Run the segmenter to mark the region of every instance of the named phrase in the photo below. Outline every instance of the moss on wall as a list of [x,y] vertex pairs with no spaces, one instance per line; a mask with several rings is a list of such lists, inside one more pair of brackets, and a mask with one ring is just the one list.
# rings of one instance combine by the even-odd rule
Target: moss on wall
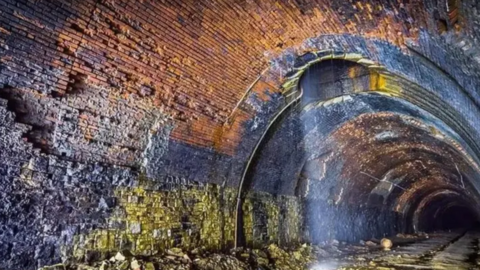
[[[223,188],[215,184],[183,186],[177,187],[167,190],[157,190],[149,188],[151,180],[141,179],[138,187],[119,187],[114,192],[115,197],[118,201],[118,205],[107,220],[109,228],[94,230],[87,234],[81,234],[74,236],[73,258],[78,261],[87,261],[95,259],[103,259],[120,250],[127,250],[136,255],[150,256],[165,252],[169,249],[176,247],[186,250],[192,250],[198,248],[209,250],[220,250],[231,247],[234,242],[236,190],[232,188]],[[249,193],[244,206],[246,223],[245,228],[249,245],[258,246],[267,243],[279,243],[281,234],[284,243],[297,243],[301,238],[300,225],[302,219],[299,203],[296,198],[283,196],[275,197],[266,193]]]
[[243,205],[244,221],[244,228],[247,246],[260,247],[266,243],[287,244],[295,244],[302,241],[302,229],[303,220],[301,203],[298,198],[290,196],[274,196],[268,193],[258,192],[250,192],[247,196]]

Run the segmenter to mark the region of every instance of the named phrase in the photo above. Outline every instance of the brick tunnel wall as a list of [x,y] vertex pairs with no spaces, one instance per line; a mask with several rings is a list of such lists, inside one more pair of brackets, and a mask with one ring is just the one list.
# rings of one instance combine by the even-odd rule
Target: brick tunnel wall
[[[29,139],[47,152],[83,161],[97,161],[113,164],[132,166],[139,165],[140,154],[147,143],[145,133],[162,114],[175,118],[175,128],[170,136],[174,140],[201,147],[214,148],[222,153],[233,154],[241,138],[240,127],[222,136],[221,141],[216,141],[224,123],[248,86],[268,64],[268,58],[263,54],[277,52],[297,44],[307,38],[323,33],[357,33],[361,30],[371,36],[379,36],[395,44],[402,44],[405,37],[415,37],[418,33],[417,25],[423,25],[421,4],[391,6],[386,0],[385,6],[372,3],[359,2],[354,5],[335,5],[327,9],[328,5],[320,3],[314,9],[295,3],[276,4],[272,2],[257,3],[245,1],[237,4],[201,2],[197,3],[138,1],[34,1],[2,1],[1,41],[2,45],[2,76],[0,82],[3,88],[12,88],[10,99],[17,99],[22,107],[22,121],[35,127]],[[347,9],[358,11],[354,21],[333,11]],[[400,17],[417,13],[416,25],[404,24]],[[277,91],[278,85],[274,78],[257,87]],[[399,13],[399,18],[388,15],[383,9],[390,9]]]
[[[148,255],[169,246],[204,245],[215,249],[231,245],[233,234],[233,218],[235,192],[243,165],[262,129],[283,101],[278,92],[284,71],[271,60],[284,50],[302,51],[310,48],[293,48],[309,38],[324,34],[361,34],[368,38],[378,38],[400,48],[408,38],[417,39],[420,27],[430,27],[427,17],[428,7],[423,2],[361,1],[353,3],[252,1],[229,2],[195,1],[32,1],[0,0],[0,90],[2,117],[0,123],[2,134],[1,174],[2,190],[0,197],[4,206],[0,231],[0,253],[5,259],[0,264],[0,268],[17,269],[31,268],[57,262],[64,258],[92,259],[123,247]],[[291,243],[301,240],[299,201],[289,196],[274,197],[264,193],[251,193],[245,205],[247,241],[253,245],[269,241]],[[248,99],[234,112],[235,107],[249,86],[269,64],[273,65],[254,87]],[[288,220],[278,227],[279,220]],[[156,209],[152,216],[148,209]]]
[[[53,155],[45,155],[22,137],[31,127],[15,122],[15,114],[7,110],[7,100],[0,99],[0,139],[1,155],[0,178],[2,185],[0,219],[0,251],[3,257],[0,267],[8,269],[29,269],[56,263],[62,260],[85,262],[106,259],[118,250],[128,250],[137,255],[155,255],[173,247],[178,247],[188,250],[200,247],[207,250],[220,250],[232,246],[234,238],[234,222],[236,199],[236,189],[172,177],[160,181],[151,180],[128,167],[114,166],[67,161]],[[246,228],[249,245],[257,246],[268,242],[290,244],[300,241],[302,219],[299,201],[293,197],[286,196],[274,197],[266,193],[249,193],[245,205]]]

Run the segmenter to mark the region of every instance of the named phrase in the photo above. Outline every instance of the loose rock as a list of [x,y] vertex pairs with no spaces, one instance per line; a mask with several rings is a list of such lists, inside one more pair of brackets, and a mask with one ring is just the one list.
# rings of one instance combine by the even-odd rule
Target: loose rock
[[391,240],[387,238],[383,238],[381,241],[381,245],[384,250],[390,250],[393,245],[393,244]]

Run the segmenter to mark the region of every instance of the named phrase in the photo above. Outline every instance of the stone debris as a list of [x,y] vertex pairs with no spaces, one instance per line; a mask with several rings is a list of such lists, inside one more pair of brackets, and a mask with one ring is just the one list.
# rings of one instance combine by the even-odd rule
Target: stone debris
[[120,261],[120,262],[125,260],[125,256],[124,256],[119,252],[118,252],[113,259],[115,260],[113,261]]
[[383,238],[381,241],[381,245],[384,250],[390,250],[393,245],[393,244],[391,240],[387,238]]
[[179,248],[174,248],[168,249],[163,255],[143,256],[135,256],[128,252],[118,252],[108,260],[102,260],[88,263],[70,262],[65,264],[42,268],[41,270],[152,270],[170,269],[187,270],[193,269],[204,270],[237,270],[263,269],[267,270],[272,269],[293,270],[308,269],[322,258],[329,258],[366,250],[366,247],[346,245],[337,241],[331,241],[330,245],[314,246],[307,244],[300,245],[296,248],[282,248],[275,244],[271,244],[260,249],[239,248],[230,250],[228,253],[212,253],[201,247],[196,248],[191,251],[185,251]]
[[168,250],[167,249],[167,254],[170,255],[178,257],[183,257],[187,254],[184,254],[180,248],[173,248]]
[[398,238],[412,239],[423,238],[428,238],[428,234],[423,232],[417,232],[419,233],[411,234],[405,234],[399,233],[395,236]]
[[377,245],[375,242],[371,241],[366,241],[365,244],[367,246],[372,246],[370,247],[377,246]]
[[232,256],[226,255],[214,254],[206,258],[200,259],[195,260],[193,263],[196,269],[209,270],[215,270],[242,269],[251,269],[247,264],[243,262]]
[[139,263],[136,259],[134,259],[132,260],[130,265],[132,270],[140,270],[141,268],[140,264]]

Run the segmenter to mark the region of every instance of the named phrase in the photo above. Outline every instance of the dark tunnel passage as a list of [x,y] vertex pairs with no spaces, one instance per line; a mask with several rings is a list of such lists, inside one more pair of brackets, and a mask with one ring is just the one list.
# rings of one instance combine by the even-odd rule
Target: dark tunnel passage
[[[475,216],[475,212],[467,206],[452,206],[434,216],[433,224],[435,226],[433,230],[444,230],[467,229],[479,229],[479,221]],[[427,232],[431,230],[426,228],[425,231]]]
[[478,162],[474,149],[478,147],[472,138],[471,126],[445,102],[423,89],[402,78],[353,61],[331,58],[324,61],[315,61],[315,54],[308,54],[299,59],[297,67],[304,72],[297,76],[298,101],[282,114],[267,133],[247,176],[246,186],[250,189],[281,195],[294,195],[302,198],[305,230],[309,241],[317,243],[333,239],[350,242],[393,235],[400,233],[411,233],[458,230],[470,230],[479,226],[480,202],[475,181],[479,177]]
[[479,220],[478,215],[475,211],[475,205],[465,200],[459,193],[451,191],[441,191],[434,196],[418,210],[417,216],[415,221],[415,226],[418,226],[418,230],[426,232],[443,231],[474,230],[479,229]]

